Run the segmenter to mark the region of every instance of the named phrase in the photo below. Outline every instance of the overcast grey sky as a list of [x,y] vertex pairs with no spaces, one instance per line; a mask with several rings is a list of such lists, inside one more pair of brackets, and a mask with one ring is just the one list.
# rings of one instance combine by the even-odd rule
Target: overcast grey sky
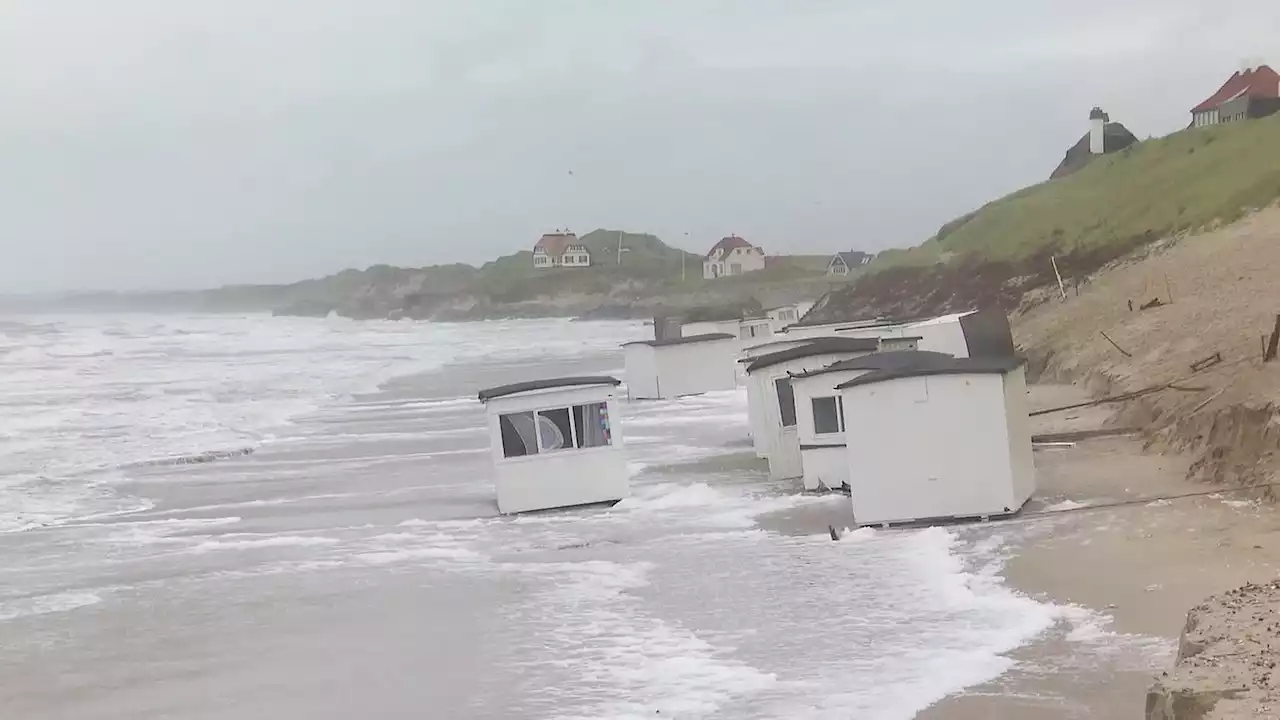
[[699,252],[733,231],[775,252],[812,253],[916,244],[946,220],[1045,176],[1086,129],[1089,108],[1098,103],[1140,137],[1167,133],[1187,124],[1189,108],[1213,92],[1246,56],[1280,62],[1280,4],[1272,0],[892,0],[11,0],[0,4],[0,292],[96,288],[129,289],[288,281],[378,263],[480,262],[531,245],[541,232],[564,225],[581,232],[600,226],[650,232]]

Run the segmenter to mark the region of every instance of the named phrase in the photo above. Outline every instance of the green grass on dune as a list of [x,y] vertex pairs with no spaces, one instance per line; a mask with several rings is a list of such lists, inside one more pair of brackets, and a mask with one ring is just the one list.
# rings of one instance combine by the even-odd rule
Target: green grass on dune
[[1050,247],[1067,252],[1086,251],[1114,243],[1131,243],[1136,237],[1156,238],[1237,219],[1280,198],[1280,115],[1265,119],[1181,131],[1163,138],[1145,141],[1120,152],[1096,159],[1074,175],[1029,187],[983,206],[965,222],[912,249],[885,251],[873,264],[872,271],[902,265],[931,265],[947,259],[1020,260]]

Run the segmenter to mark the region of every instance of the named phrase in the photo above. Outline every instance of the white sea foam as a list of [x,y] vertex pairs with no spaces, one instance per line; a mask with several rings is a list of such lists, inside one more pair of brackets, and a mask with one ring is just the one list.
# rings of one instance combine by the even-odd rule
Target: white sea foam
[[1044,507],[1042,512],[1063,512],[1088,507],[1086,504],[1071,500],[1064,500],[1057,503]]
[[1210,498],[1216,500],[1229,507],[1240,509],[1257,507],[1258,502],[1246,499],[1233,498],[1219,493],[1215,493],[1208,496]]
[[96,527],[119,528],[142,528],[155,527],[173,530],[178,530],[190,528],[202,528],[232,525],[242,521],[238,515],[206,518],[171,518],[148,520],[133,520],[106,522],[83,522],[66,524],[61,527]]
[[726,493],[710,486],[703,481],[685,485],[674,483],[663,483],[636,488],[632,496],[621,501],[614,508],[618,510],[639,511],[651,511],[675,508],[703,508],[716,506],[726,499]]
[[386,565],[425,560],[476,561],[484,559],[483,555],[474,551],[458,547],[417,547],[394,550],[372,551],[357,554],[353,556],[355,560],[371,565]]
[[702,426],[722,424],[745,424],[748,416],[744,413],[699,413],[697,414],[662,416],[643,416],[630,419],[626,423],[626,427],[631,428],[658,427],[667,427],[683,425],[693,425]]
[[102,599],[97,595],[87,592],[66,592],[50,595],[0,601],[0,623],[29,616],[72,611],[99,603]]
[[[274,439],[284,424],[338,400],[373,391],[390,378],[490,356],[510,356],[569,357],[609,349],[638,335],[640,324],[545,321],[463,324],[402,323],[248,316],[63,316],[5,321],[5,342],[0,351],[0,531],[34,527],[76,516],[139,506],[136,499],[117,500],[113,484],[95,484],[97,474],[124,466],[143,468],[167,459],[204,456],[211,451],[246,451]],[[402,403],[372,399],[329,415],[372,416],[391,407],[423,413],[452,412],[473,398],[458,397]]]
[[202,553],[224,551],[240,551],[275,548],[324,546],[337,544],[339,540],[335,538],[319,536],[281,536],[259,537],[242,537],[229,535],[223,537],[229,539],[211,539],[198,543],[191,548],[191,552]]
[[1173,659],[1176,652],[1176,642],[1168,638],[1115,631],[1112,627],[1113,618],[1100,612],[1074,605],[1062,605],[1057,607],[1060,618],[1071,628],[1064,638],[1070,642],[1087,646],[1090,663],[1097,663],[1099,659],[1109,660],[1118,669],[1137,671],[1152,671],[1167,666]]
[[804,505],[840,502],[840,498],[794,494],[761,494],[745,489],[729,487],[715,487],[705,482],[694,482],[689,484],[661,483],[636,487],[632,495],[614,506],[615,512],[693,516],[700,525],[729,528],[752,527],[759,516]]
[[571,688],[548,687],[542,691],[557,705],[574,708],[555,716],[563,720],[582,720],[600,718],[700,717],[708,715],[731,700],[766,689],[776,681],[775,676],[726,657],[695,633],[646,613],[640,601],[625,592],[646,585],[647,563],[580,562],[513,566],[520,572],[554,576],[555,581],[538,600],[554,655],[574,675],[591,679],[589,683]]

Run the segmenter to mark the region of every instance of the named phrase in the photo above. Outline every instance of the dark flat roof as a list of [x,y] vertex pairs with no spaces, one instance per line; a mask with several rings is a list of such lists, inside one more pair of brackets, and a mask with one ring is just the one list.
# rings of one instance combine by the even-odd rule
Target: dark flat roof
[[641,344],[653,347],[661,347],[711,341],[730,339],[736,339],[736,336],[728,333],[710,333],[664,340],[640,341],[634,341],[622,344],[623,346]]
[[[795,345],[799,343],[809,343],[817,340],[840,339],[834,336],[822,336],[824,337],[804,338],[795,338],[775,340],[744,348],[743,353],[758,350],[776,345]],[[738,362],[743,363],[749,363],[764,356],[763,354],[752,357],[739,359]]]
[[896,350],[879,352],[857,358],[842,360],[822,368],[797,374],[794,377],[807,377],[848,370],[864,370],[868,371],[906,369],[946,364],[955,359],[952,355],[938,352],[914,350]]
[[882,342],[903,341],[918,341],[923,339],[923,336],[900,336],[896,337],[881,337]]
[[763,355],[756,358],[746,367],[746,372],[750,373],[792,360],[801,359],[818,355],[847,352],[864,352],[873,353],[879,349],[879,338],[844,338],[836,337],[834,338],[815,338],[801,346]]
[[930,363],[915,367],[907,367],[875,370],[859,377],[836,386],[838,390],[857,386],[873,384],[895,379],[914,377],[962,374],[1005,374],[1025,364],[1025,359],[1020,357],[982,357],[980,358],[954,358],[948,362]]
[[904,322],[894,318],[885,318],[881,318],[854,320],[844,319],[816,322],[812,321],[808,322],[802,320],[787,326],[787,328],[807,329],[831,326],[841,326],[845,329],[854,329],[880,327],[900,324]]
[[585,376],[581,377],[572,377],[554,378],[522,382],[481,390],[478,394],[479,401],[483,402],[500,397],[538,390],[566,387],[601,385],[617,386],[622,383],[619,379],[609,376]]

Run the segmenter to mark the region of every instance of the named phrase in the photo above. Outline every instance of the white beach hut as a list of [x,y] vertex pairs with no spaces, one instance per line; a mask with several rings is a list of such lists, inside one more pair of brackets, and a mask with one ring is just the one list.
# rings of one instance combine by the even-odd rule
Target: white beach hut
[[933,352],[908,350],[892,351],[884,349],[886,340],[882,340],[881,352],[835,363],[821,368],[792,375],[791,384],[797,410],[797,431],[803,474],[803,485],[806,490],[840,489],[849,483],[849,467],[845,438],[846,431],[841,394],[836,386],[875,370],[910,367],[953,360],[952,356]]
[[754,344],[765,341],[773,337],[774,333],[771,320],[767,317],[745,318],[740,321],[739,330],[739,336],[744,344]]
[[923,338],[919,336],[903,335],[905,336],[893,336],[883,337],[880,339],[882,352],[904,351],[911,350],[919,350],[919,343]]
[[503,514],[613,502],[628,496],[629,481],[621,434],[617,425],[616,389],[620,381],[612,377],[572,377],[518,383],[480,391],[479,399],[487,408],[498,509]]
[[817,338],[795,347],[759,356],[747,364],[748,381],[759,385],[754,399],[758,406],[751,408],[752,394],[748,394],[749,416],[759,416],[765,455],[768,459],[771,479],[799,478],[803,471],[796,425],[796,410],[791,383],[791,374],[824,367],[838,361],[875,353],[880,346],[877,338]]
[[769,320],[772,331],[775,335],[785,328],[799,321],[801,315],[801,311],[799,305],[785,305],[765,309],[765,314]]
[[970,357],[970,352],[961,321],[975,311],[967,312],[955,313],[907,323],[902,326],[902,331],[919,337],[919,348],[927,350],[947,353],[960,358]]
[[921,319],[905,320],[880,319],[850,322],[792,326],[786,329],[782,336],[792,338],[820,335],[847,337],[877,337],[887,341],[885,348],[905,349],[913,340],[917,349],[944,353],[958,357],[1008,357],[1015,352],[1007,315],[997,307],[978,311],[968,311]]
[[874,320],[852,321],[816,324],[794,324],[786,327],[779,334],[780,338],[798,339],[829,336],[878,337],[897,334],[901,322],[885,319]]
[[762,458],[767,457],[767,441],[770,436],[765,409],[764,397],[767,390],[765,384],[768,379],[764,374],[758,374],[754,377],[746,376],[745,368],[758,357],[805,345],[818,338],[808,338],[776,340],[749,346],[741,351],[737,362],[739,373],[747,390],[749,425],[749,430],[756,456]]
[[1023,360],[1011,357],[956,358],[946,362],[872,371],[836,386],[841,395],[853,516],[858,525],[881,525],[1002,516],[1016,513],[1036,490]]
[[737,387],[737,358],[740,342],[735,335],[723,333],[681,337],[663,340],[639,341],[624,344],[627,391],[629,399],[666,399],[715,391],[732,390]]
[[741,320],[736,318],[722,320],[689,322],[682,325],[682,333],[686,335],[725,334],[730,334],[736,337],[739,335]]

